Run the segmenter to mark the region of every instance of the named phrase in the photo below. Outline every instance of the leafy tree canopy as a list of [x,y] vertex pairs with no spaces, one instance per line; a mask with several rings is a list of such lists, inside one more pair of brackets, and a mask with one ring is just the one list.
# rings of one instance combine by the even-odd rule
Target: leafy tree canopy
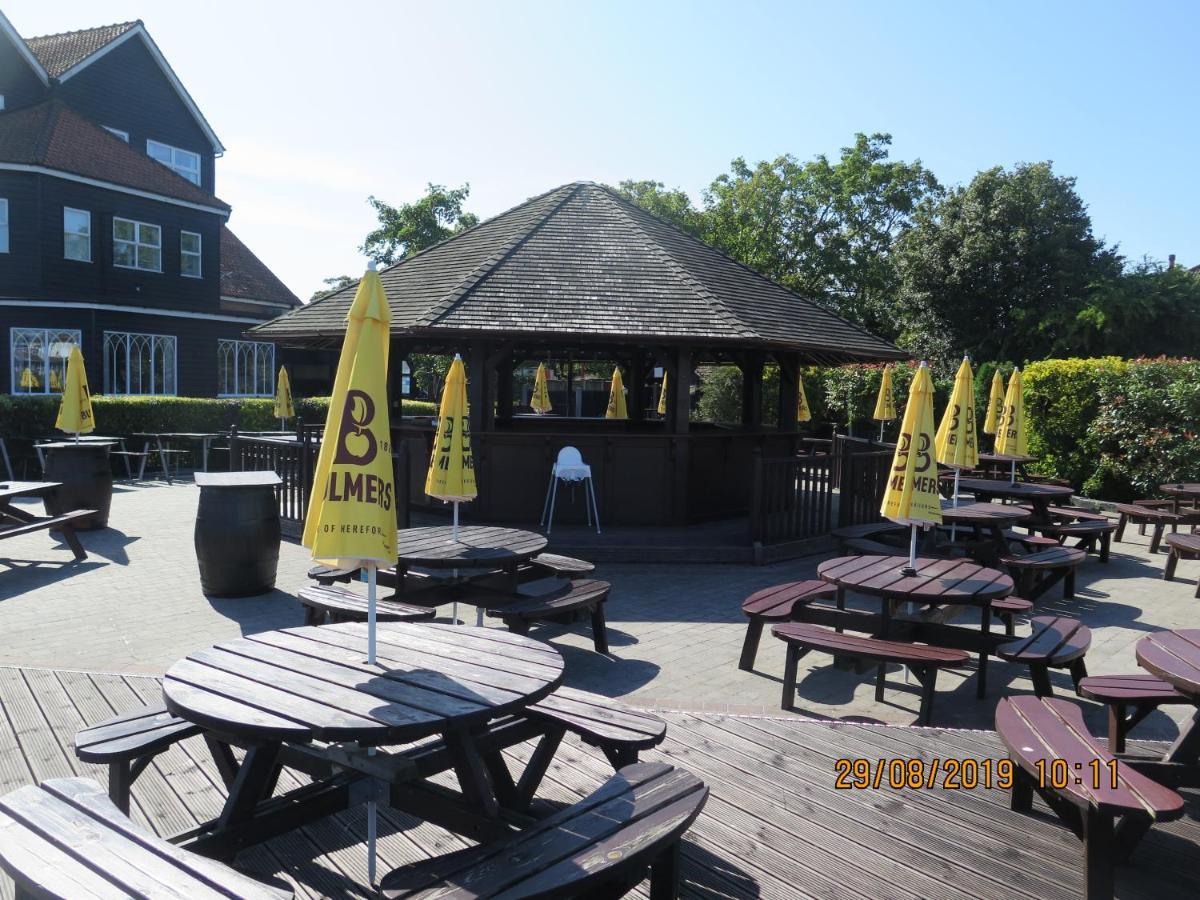
[[372,195],[367,200],[378,216],[379,225],[368,234],[360,250],[381,265],[389,265],[452,236],[478,223],[478,216],[463,210],[463,205],[469,195],[469,184],[452,190],[440,185],[429,184],[425,195],[413,202],[394,207]]
[[327,287],[315,291],[310,297],[308,302],[312,302],[337,291],[355,282],[356,279],[347,275],[341,275],[323,279],[322,282]]

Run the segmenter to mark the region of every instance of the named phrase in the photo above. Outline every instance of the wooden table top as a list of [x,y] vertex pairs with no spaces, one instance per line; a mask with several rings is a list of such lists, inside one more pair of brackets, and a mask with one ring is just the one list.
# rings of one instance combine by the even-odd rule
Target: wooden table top
[[1178,496],[1189,497],[1193,496],[1200,497],[1200,483],[1168,483],[1159,486],[1161,492],[1170,496]]
[[542,535],[524,530],[484,526],[459,526],[457,540],[452,540],[452,526],[437,526],[403,529],[398,532],[397,555],[398,563],[433,568],[493,568],[530,559],[545,549],[548,540]]
[[548,696],[562,681],[564,663],[558,651],[547,644],[499,630],[439,624],[388,623],[377,626],[377,666],[366,664],[366,623],[347,623],[263,632],[194,652],[172,665],[163,679],[163,693],[169,711],[209,729],[253,741],[353,741],[366,746],[408,742],[515,712]]
[[1002,525],[1019,521],[1029,515],[1029,509],[1018,506],[981,502],[961,503],[955,508],[951,501],[942,501],[942,515],[944,523],[966,525]]
[[1023,499],[1059,499],[1072,497],[1073,489],[1067,486],[1024,482],[1013,483],[1003,479],[962,478],[959,483],[961,489],[993,496]]
[[1183,629],[1174,631],[1165,630],[1151,634],[1138,642],[1135,649],[1136,662],[1148,671],[1174,686],[1177,690],[1200,703],[1200,629]]
[[922,603],[980,605],[1010,595],[1014,589],[1013,581],[1007,574],[964,559],[937,559],[918,557],[916,561],[917,574],[906,577],[901,570],[909,563],[906,557],[892,556],[846,556],[825,561],[819,565],[817,575],[824,581],[857,592],[890,599],[907,600]]
[[1005,455],[994,453],[979,452],[978,457],[981,462],[995,463],[1001,463],[1010,464],[1014,462],[1021,464],[1027,462],[1036,461],[1036,457],[1025,455]]
[[0,483],[0,501],[5,501],[13,498],[25,496],[40,496],[62,486],[59,482],[5,481]]

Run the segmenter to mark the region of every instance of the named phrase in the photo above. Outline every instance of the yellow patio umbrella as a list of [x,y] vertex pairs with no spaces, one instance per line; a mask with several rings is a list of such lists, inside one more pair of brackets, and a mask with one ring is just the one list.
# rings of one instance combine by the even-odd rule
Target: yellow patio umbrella
[[665,416],[667,411],[668,373],[664,370],[663,377],[660,390],[660,394],[657,406],[657,410],[658,414]]
[[625,390],[621,373],[619,367],[615,367],[613,373],[608,404],[605,417],[609,419],[628,419]]
[[893,460],[890,476],[880,508],[882,517],[911,527],[909,562],[902,572],[907,575],[915,574],[917,528],[937,525],[943,522],[934,452],[934,438],[933,387],[927,364],[922,362],[912,382]]
[[798,393],[797,402],[797,422],[806,422],[812,420],[812,414],[807,399],[802,376],[797,375],[797,389]]
[[396,516],[389,414],[387,403],[387,370],[390,340],[390,308],[373,263],[360,282],[347,316],[347,326],[315,470],[302,540],[317,561],[339,568],[368,570],[368,663],[375,663],[376,597],[376,568],[396,563]]
[[62,381],[57,370],[58,369],[51,369],[50,374],[50,389],[55,392],[62,392]]
[[[964,357],[956,375],[953,391],[935,437],[935,446],[937,462],[954,468],[953,505],[958,506],[959,482],[961,470],[975,468],[978,464],[978,444],[975,414],[975,404],[973,374],[969,359]],[[951,540],[955,535],[955,526],[951,527]]]
[[996,437],[996,454],[1013,457],[1010,476],[1012,483],[1016,482],[1016,458],[1027,456],[1028,450],[1028,436],[1027,423],[1023,397],[1023,377],[1019,368],[1015,368],[1010,378]]
[[281,365],[277,378],[277,388],[274,400],[274,415],[281,420],[281,431],[285,429],[285,421],[295,416],[290,380],[286,368]]
[[30,368],[26,366],[21,375],[19,384],[21,388],[30,391],[39,387],[40,383]]
[[[347,326],[312,485],[302,544],[311,549],[314,560],[339,568],[366,568],[368,585],[368,665],[376,664],[377,565],[395,565],[397,532],[387,384],[391,316],[388,301],[373,262],[359,284],[347,316]],[[376,802],[371,799],[368,803],[369,881],[375,882],[377,818]]]
[[95,423],[82,353],[77,346],[72,346],[68,360],[65,391],[63,389],[55,427],[61,430],[74,434],[77,443],[80,435],[92,432],[95,427]]
[[894,392],[892,367],[888,364],[883,371],[880,386],[873,415],[873,419],[880,421],[880,442],[884,436],[884,423],[897,419],[897,411]]
[[991,384],[988,404],[983,429],[985,433],[995,435],[999,427],[999,422],[1003,407],[1005,388],[1003,378],[998,368],[994,373]]
[[539,363],[536,375],[535,382],[530,403],[532,409],[539,415],[551,412],[552,406],[548,389],[547,372],[544,364]]

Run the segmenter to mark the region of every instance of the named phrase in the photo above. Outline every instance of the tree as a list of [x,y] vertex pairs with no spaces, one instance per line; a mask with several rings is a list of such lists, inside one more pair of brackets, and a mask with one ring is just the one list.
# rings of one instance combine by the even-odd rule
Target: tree
[[309,303],[329,295],[351,284],[355,283],[356,279],[346,275],[340,275],[334,277],[323,279],[322,283],[327,287],[316,291],[309,297]]
[[638,181],[626,180],[619,183],[616,192],[632,202],[687,232],[702,236],[704,228],[704,214],[693,206],[690,197],[683,191],[678,188],[667,190],[662,182],[647,180]]
[[942,194],[937,178],[920,163],[889,160],[890,134],[871,134],[856,134],[854,145],[843,148],[836,162],[822,154],[803,164],[788,154],[751,168],[741,157],[733,161],[730,172],[717,177],[705,192],[702,236],[726,253],[801,294],[823,302],[846,317],[886,336],[898,331],[891,308],[898,282],[889,254],[898,236],[904,231],[921,203]]
[[1166,268],[1161,262],[1144,259],[1119,277],[1102,283],[1090,292],[1084,307],[1064,329],[1064,335],[1071,351],[1080,355],[1136,357],[1173,356],[1194,356],[1200,344],[1200,275],[1183,267]]
[[478,217],[463,210],[463,204],[469,195],[469,184],[452,190],[432,183],[427,186],[426,194],[416,201],[394,207],[372,195],[367,198],[377,215],[380,224],[368,234],[360,250],[381,265],[389,265],[446,239],[478,223]]
[[1067,337],[1096,287],[1119,276],[1122,258],[1093,235],[1087,208],[1076,192],[1074,178],[1054,175],[1050,162],[1017,165],[1011,172],[999,166],[979,173],[966,187],[958,187],[944,195],[927,197],[896,244],[900,305],[905,322],[900,343],[920,355],[943,357],[968,352],[978,359],[1039,359],[1054,353],[1078,352]]

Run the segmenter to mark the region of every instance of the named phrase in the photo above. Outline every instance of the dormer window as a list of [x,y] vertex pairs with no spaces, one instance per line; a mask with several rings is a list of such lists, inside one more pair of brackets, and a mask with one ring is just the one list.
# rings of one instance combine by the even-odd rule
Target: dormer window
[[147,140],[147,155],[165,165],[194,184],[200,185],[200,155],[194,152],[178,148],[153,140]]

